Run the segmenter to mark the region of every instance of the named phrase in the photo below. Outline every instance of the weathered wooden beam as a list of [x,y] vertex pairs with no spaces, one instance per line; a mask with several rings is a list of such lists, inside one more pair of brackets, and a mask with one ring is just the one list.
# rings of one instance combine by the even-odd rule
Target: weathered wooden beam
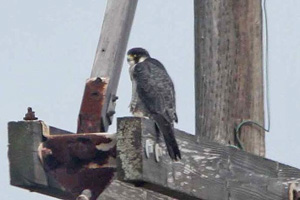
[[[111,182],[114,176],[116,170],[115,161],[116,155],[115,134],[102,133],[86,134],[74,134],[58,135],[56,131],[60,131],[60,129],[49,127],[40,121],[23,121],[19,122],[10,122],[8,126],[9,142],[9,154],[11,182],[12,185],[24,188],[33,191],[64,199],[75,199],[84,190],[90,190],[92,195],[91,200],[95,200],[99,195]],[[54,130],[54,134],[49,131]]]
[[[114,157],[110,158],[106,152],[101,150],[110,150],[113,144],[108,140],[101,142],[110,142],[106,144],[100,142],[103,138],[97,134],[82,134],[78,135],[52,126],[47,126],[42,121],[34,121],[29,121],[9,122],[8,127],[9,144],[8,154],[10,166],[10,176],[12,185],[32,191],[62,199],[74,199],[83,189],[89,189],[95,197],[99,193],[109,184],[97,200],[106,200],[133,199],[142,200],[146,199],[153,200],[151,199],[169,200],[174,199],[167,196],[142,188],[136,187],[131,184],[121,182],[116,180],[111,183],[111,177],[114,173],[115,164]],[[95,154],[100,154],[101,159],[95,159]],[[106,166],[101,160],[107,162]],[[94,172],[89,173],[89,169]]]
[[77,133],[93,133],[100,132],[105,129],[106,129],[103,125],[101,117],[101,111],[104,109],[105,95],[107,91],[108,80],[97,77],[98,78],[91,78],[86,81],[86,84],[82,101],[80,111],[78,118]]
[[[117,173],[120,180],[139,184],[143,187],[180,199],[202,199],[209,200],[222,199],[238,200],[242,199],[261,200],[277,200],[288,199],[289,183],[300,183],[300,170],[286,165],[233,148],[229,146],[225,146],[201,138],[199,142],[195,142],[195,136],[176,130],[176,137],[182,153],[182,159],[178,162],[172,162],[169,157],[161,137],[157,139],[157,133],[153,122],[147,119],[132,117],[118,118],[117,151]],[[162,148],[162,155],[159,162],[156,162],[154,153],[150,153],[150,157],[148,159],[144,151],[146,142],[154,144],[147,147],[148,148],[153,147],[157,142]]]
[[[111,125],[115,109],[116,93],[122,67],[131,28],[137,4],[137,0],[123,1],[118,1],[108,0],[100,37],[92,70],[90,77],[92,78],[99,78],[106,81],[105,89],[101,91],[98,96],[102,97],[101,104],[101,109],[96,115],[95,111],[91,114],[85,112],[86,108],[89,108],[89,103],[86,102],[93,97],[84,95],[79,117],[78,122],[78,132],[87,132],[81,130],[85,129],[86,121],[94,122],[89,125],[90,129],[96,129],[101,128],[100,132],[107,132],[109,125]],[[97,123],[95,123],[99,116],[101,120]],[[95,125],[95,128],[91,127]]]
[[106,190],[101,194],[97,200],[148,200],[175,200],[177,199],[155,192],[141,187],[137,187],[132,184],[131,184],[116,180],[114,180]]
[[[39,159],[38,152],[38,147],[44,141],[43,134],[43,124],[39,121],[21,121],[17,122],[8,122],[8,138],[9,142],[8,149],[8,155],[10,167],[10,181],[12,185],[19,187],[51,196],[64,199],[69,199],[73,196],[57,183],[55,179],[47,175]],[[56,129],[52,128],[52,130],[58,130]]]
[[49,131],[50,135],[62,135],[71,134],[75,134],[73,133],[69,131],[68,131],[58,128],[51,126],[47,126],[49,127]]
[[110,77],[114,76],[115,80],[113,81],[118,82],[118,78],[120,74],[122,67],[131,28],[134,17],[137,4],[137,0],[125,1],[118,1],[108,0],[104,17],[100,38],[97,49],[92,71],[90,77]]
[[[224,144],[237,145],[235,139],[235,127],[244,120],[252,120],[264,126],[264,107],[263,84],[262,41],[262,17],[261,0],[252,0],[234,1],[230,0],[216,1],[194,0],[195,20],[195,66],[196,132],[198,141],[203,137]],[[242,127],[240,137],[246,151],[263,156],[265,155],[265,134],[263,130],[249,123]]]

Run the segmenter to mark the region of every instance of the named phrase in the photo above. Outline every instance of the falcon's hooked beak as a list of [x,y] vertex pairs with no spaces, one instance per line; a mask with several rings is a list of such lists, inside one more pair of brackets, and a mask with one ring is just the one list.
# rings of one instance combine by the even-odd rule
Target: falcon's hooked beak
[[133,54],[128,54],[127,57],[127,61],[130,66],[132,66],[138,63],[142,62],[148,58],[147,56],[139,56],[135,54],[131,55]]
[[145,60],[150,57],[150,56],[147,50],[137,47],[139,48],[134,48],[130,49],[127,53],[127,61],[131,67],[132,66],[135,65],[135,64],[143,62]]
[[136,64],[137,63],[135,59],[134,55],[128,54],[127,57],[127,61],[130,66],[132,66]]

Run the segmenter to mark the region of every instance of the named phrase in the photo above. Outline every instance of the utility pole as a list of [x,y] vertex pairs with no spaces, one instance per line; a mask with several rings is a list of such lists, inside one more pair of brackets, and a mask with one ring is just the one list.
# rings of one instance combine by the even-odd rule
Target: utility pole
[[[237,125],[246,120],[255,121],[264,126],[263,64],[262,47],[262,9],[261,0],[245,0],[241,1],[235,0],[216,0],[212,1],[200,0],[194,0],[195,22],[195,78],[196,122],[196,133],[198,142],[202,136],[225,145],[237,145],[234,131]],[[256,126],[247,124],[242,127],[240,133],[241,141],[246,151],[262,156],[265,156],[265,135],[264,131]]]
[[122,199],[146,200],[153,199],[169,200],[174,199],[204,200],[224,199],[237,200],[244,199],[267,200],[300,199],[300,170],[253,154],[264,155],[264,132],[256,127],[247,125],[242,128],[241,137],[247,152],[233,148],[226,144],[235,144],[234,129],[241,121],[250,120],[263,124],[263,85],[262,62],[262,24],[260,0],[195,0],[195,24],[196,116],[197,132],[196,136],[177,129],[174,130],[178,144],[182,154],[182,159],[176,162],[172,161],[167,152],[162,136],[158,136],[156,126],[151,119],[135,117],[123,117],[117,119],[117,133],[99,132],[107,130],[113,117],[116,91],[127,42],[137,0],[128,1],[108,1],[106,14],[91,76],[87,81],[78,122],[78,135],[48,125],[38,119],[30,107],[23,121],[8,123],[10,174],[11,185],[63,199],[115,200]]

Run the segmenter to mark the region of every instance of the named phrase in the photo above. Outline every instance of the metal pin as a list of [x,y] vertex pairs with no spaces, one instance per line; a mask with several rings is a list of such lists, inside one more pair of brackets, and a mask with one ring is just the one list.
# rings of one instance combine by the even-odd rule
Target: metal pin
[[156,144],[155,145],[155,158],[156,162],[159,162],[160,161],[160,157],[164,154],[162,154],[162,149],[159,145],[158,143]]
[[147,139],[145,143],[145,148],[146,158],[149,158],[150,157],[150,153],[153,153],[153,144],[152,140],[148,139]]
[[95,83],[99,84],[100,83],[103,81],[100,77],[98,77],[95,79]]
[[112,95],[112,102],[116,102],[117,101],[119,97],[115,95]]

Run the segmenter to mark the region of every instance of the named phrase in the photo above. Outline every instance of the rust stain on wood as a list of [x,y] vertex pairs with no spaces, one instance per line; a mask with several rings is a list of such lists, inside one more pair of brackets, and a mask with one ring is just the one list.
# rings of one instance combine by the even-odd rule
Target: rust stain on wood
[[46,141],[41,144],[39,148],[39,155],[43,164],[43,166],[48,175],[52,176],[56,181],[75,197],[81,194],[83,190],[88,189],[92,192],[91,200],[95,200],[101,193],[112,181],[116,167],[116,147],[115,134],[106,134],[97,133],[93,134],[67,135],[54,135],[47,137]]
[[82,102],[78,119],[78,122],[77,133],[85,133],[102,132],[103,128],[102,129],[101,118],[101,112],[103,108],[104,102],[106,98],[105,94],[106,94],[107,87],[109,80],[108,78],[102,78],[96,77],[98,78],[91,78],[87,80],[85,89]]

